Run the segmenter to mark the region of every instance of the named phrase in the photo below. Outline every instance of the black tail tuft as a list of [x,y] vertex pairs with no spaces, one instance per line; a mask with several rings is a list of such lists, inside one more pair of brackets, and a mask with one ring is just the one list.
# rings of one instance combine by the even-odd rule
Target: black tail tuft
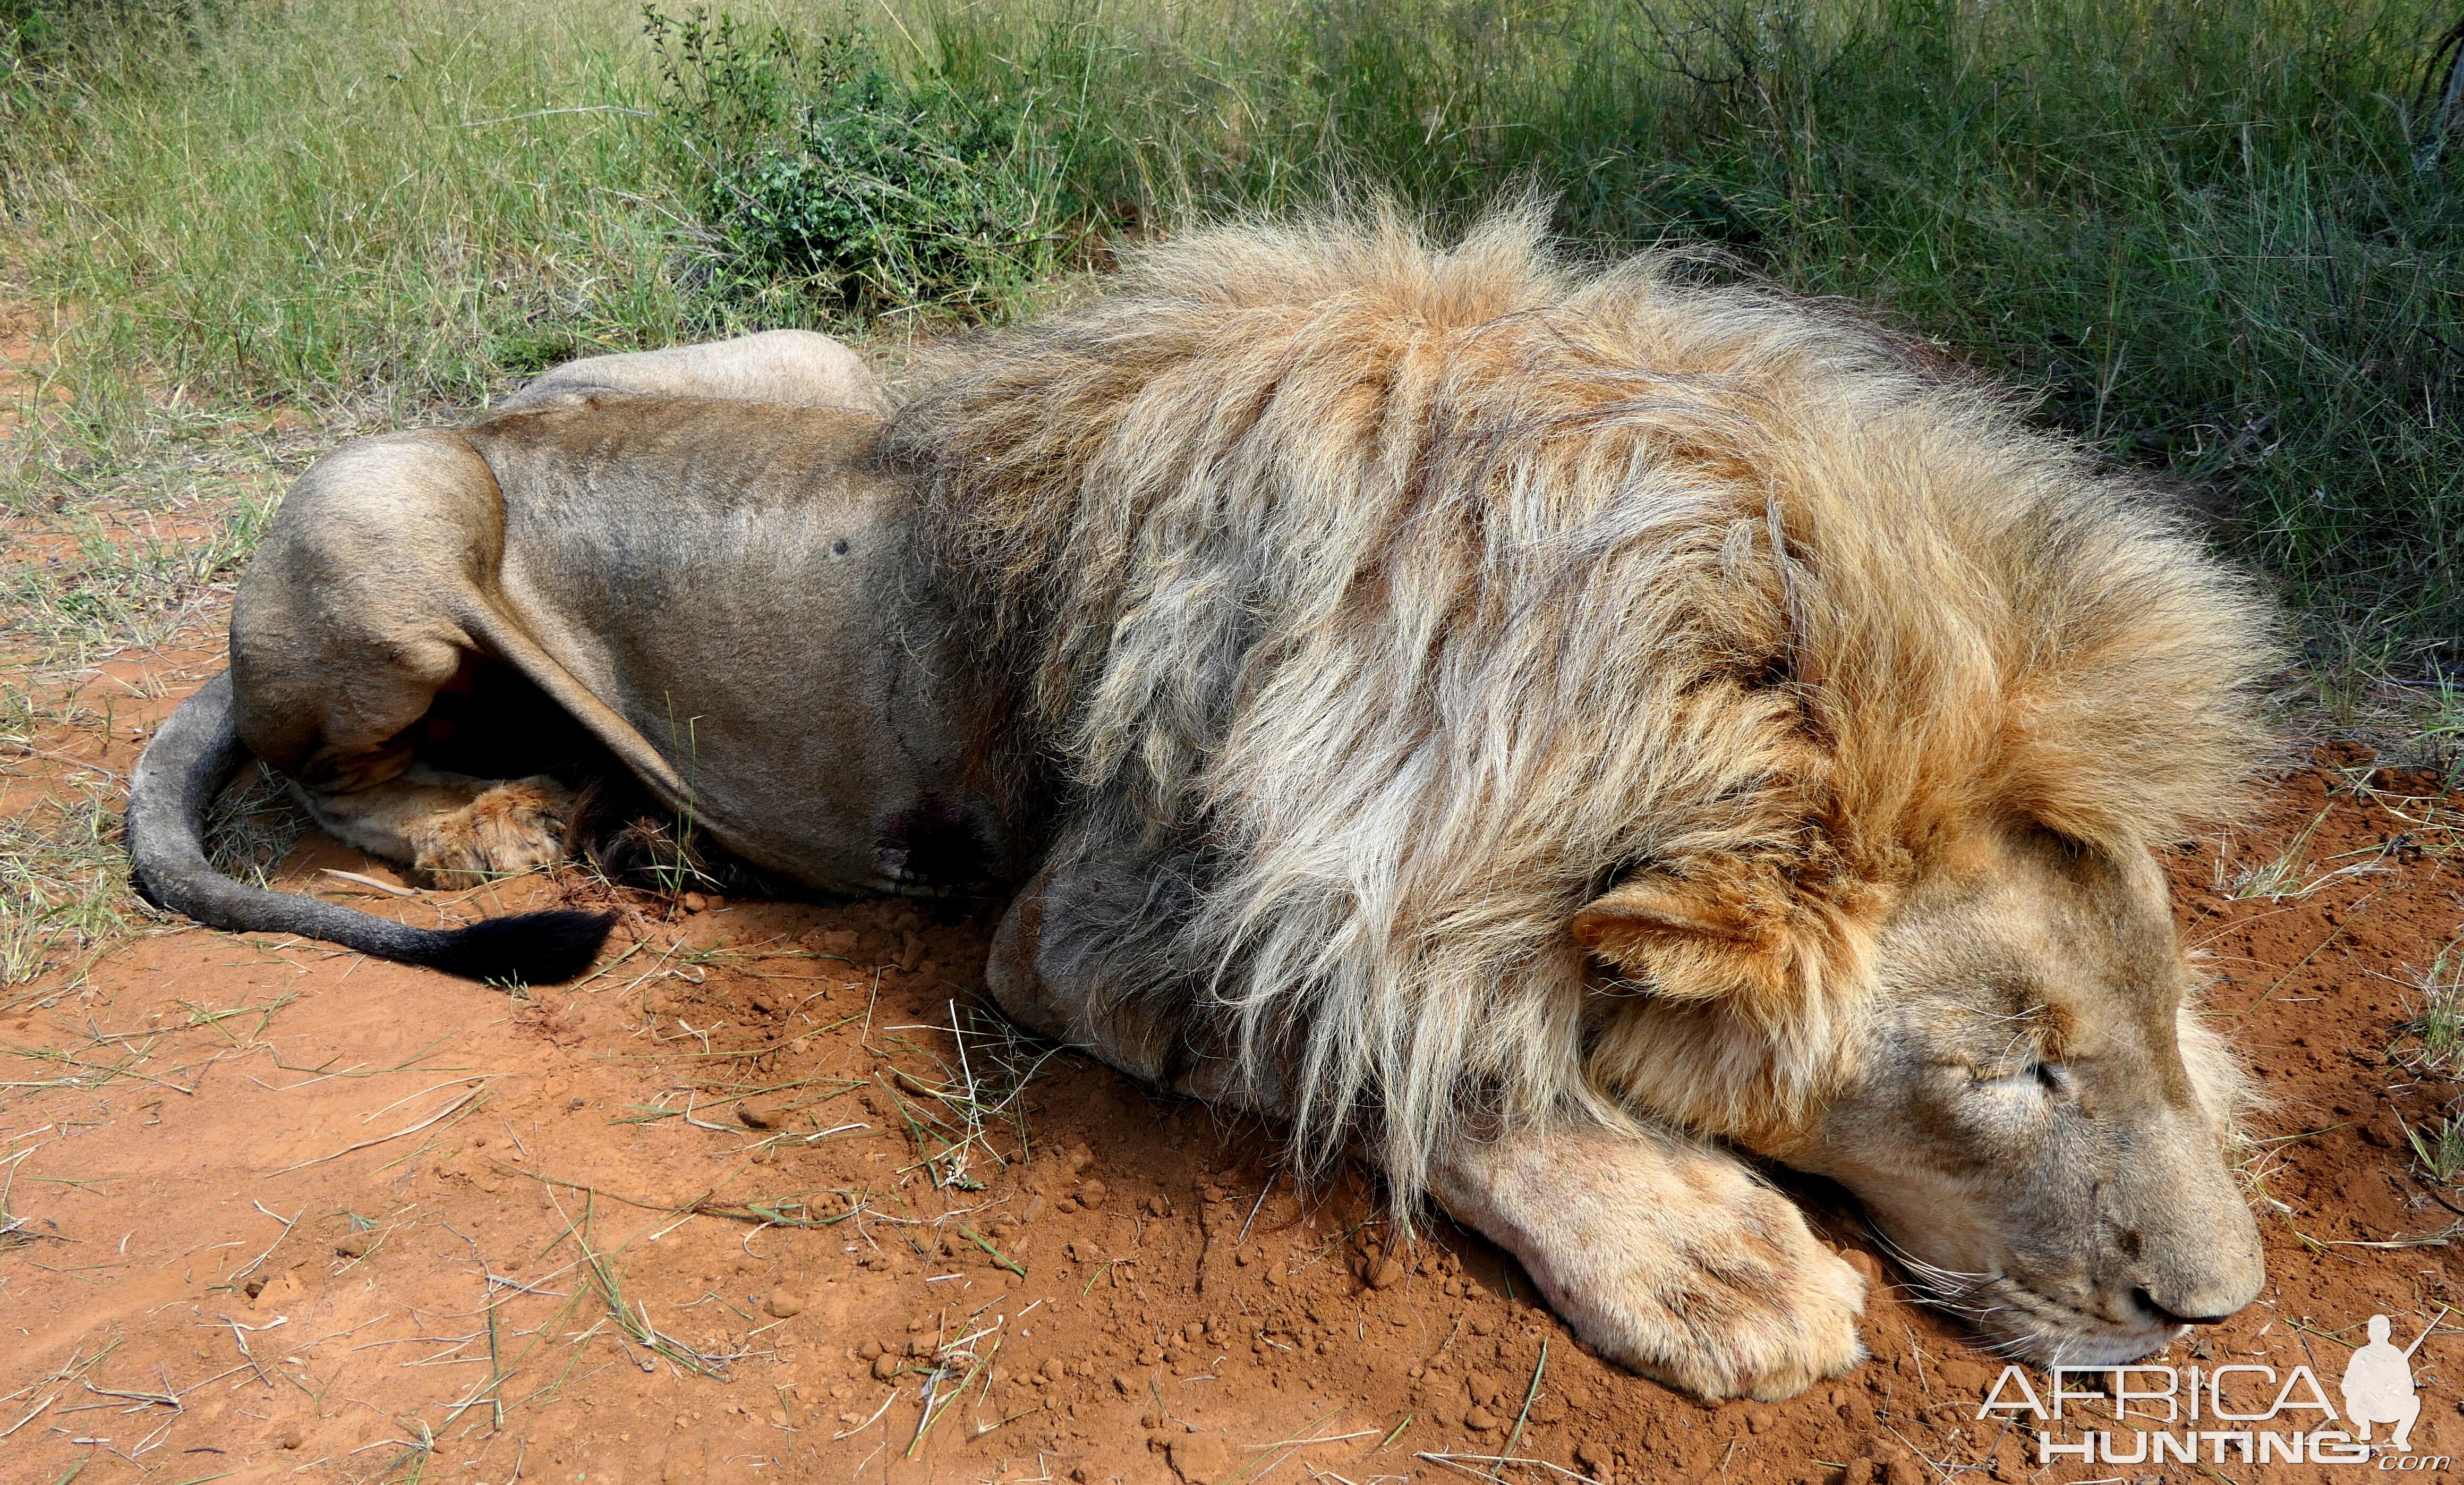
[[616,913],[560,909],[482,920],[439,936],[440,942],[417,957],[416,963],[472,979],[497,979],[536,985],[553,984],[573,978],[591,964],[620,916]]

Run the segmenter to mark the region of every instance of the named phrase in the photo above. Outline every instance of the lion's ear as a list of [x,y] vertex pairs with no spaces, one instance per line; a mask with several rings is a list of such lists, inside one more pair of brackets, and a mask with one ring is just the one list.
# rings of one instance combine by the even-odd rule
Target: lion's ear
[[1784,991],[1792,977],[1792,933],[1796,916],[1786,882],[1755,874],[1696,877],[1654,872],[1636,875],[1585,905],[1575,916],[1571,931],[1587,951],[1635,978],[1651,982],[1656,993],[1681,999],[1721,999],[1744,993],[1757,1000]]
[[1574,918],[1572,931],[1586,948],[1615,962],[1620,946],[1640,940],[1701,935],[1741,941],[1754,937],[1753,924],[1739,895],[1718,884],[1652,874],[1633,877],[1585,905]]
[[1574,918],[1574,939],[1597,955],[1618,964],[1618,948],[1677,939],[1727,939],[1734,943],[1753,943],[1772,927],[1767,916],[1772,908],[1787,912],[1787,901],[1756,901],[1772,894],[1755,891],[1743,881],[1706,881],[1648,872],[1622,881],[1586,903]]

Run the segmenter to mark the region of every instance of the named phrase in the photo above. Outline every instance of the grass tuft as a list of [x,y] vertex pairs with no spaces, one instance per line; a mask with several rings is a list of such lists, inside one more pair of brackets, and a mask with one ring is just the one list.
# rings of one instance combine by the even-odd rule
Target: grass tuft
[[206,822],[207,855],[215,870],[260,887],[273,886],[273,874],[313,822],[274,771],[262,764],[244,769],[210,805]]
[[2398,1057],[2426,1076],[2453,1080],[2464,1067],[2464,938],[2448,944],[2419,975],[2408,999],[2415,1008],[2411,1018],[2403,1029],[2410,1046],[2399,1045]]
[[51,968],[83,962],[126,931],[136,910],[125,881],[125,856],[121,844],[117,802],[112,791],[97,785],[52,793],[22,813],[0,815],[0,990],[25,984]]
[[2407,1130],[2408,1140],[2424,1172],[2439,1186],[2448,1186],[2464,1174],[2464,1116],[2450,1116],[2434,1125]]

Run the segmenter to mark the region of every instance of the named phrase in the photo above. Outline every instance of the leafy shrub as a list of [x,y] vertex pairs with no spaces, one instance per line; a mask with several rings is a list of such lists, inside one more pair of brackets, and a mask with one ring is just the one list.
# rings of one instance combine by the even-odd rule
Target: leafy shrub
[[723,236],[732,269],[754,279],[787,279],[825,307],[864,315],[923,307],[981,311],[1058,266],[1055,152],[1030,123],[1028,98],[978,97],[935,78],[904,79],[884,67],[871,38],[851,13],[814,40],[800,41],[780,29],[756,36],[724,12],[714,22],[701,7],[677,20],[646,7],[646,29],[660,56],[662,117],[700,177],[706,215]]

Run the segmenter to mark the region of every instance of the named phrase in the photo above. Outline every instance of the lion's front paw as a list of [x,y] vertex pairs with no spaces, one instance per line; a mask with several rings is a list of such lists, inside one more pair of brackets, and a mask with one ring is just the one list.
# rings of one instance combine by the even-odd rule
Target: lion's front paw
[[467,885],[482,876],[529,871],[555,864],[564,857],[567,827],[576,802],[572,792],[546,776],[509,781],[486,789],[462,809],[426,820],[415,835],[413,867],[438,886]]
[[1793,1205],[1726,1153],[1669,1132],[1634,1137],[1564,1130],[1460,1146],[1437,1166],[1435,1187],[1450,1210],[1517,1254],[1554,1308],[1585,1341],[1618,1363],[1701,1397],[1784,1400],[1858,1363],[1865,1354],[1855,1328],[1866,1297],[1862,1276],[1815,1238]]
[[1792,1208],[1777,1234],[1756,1225],[1680,1256],[1684,1268],[1656,1274],[1637,1274],[1641,1289],[1613,1296],[1599,1308],[1603,1333],[1586,1338],[1647,1374],[1705,1398],[1744,1397],[1779,1402],[1859,1363],[1866,1354],[1856,1326],[1865,1305],[1865,1281],[1853,1268],[1813,1237]]

